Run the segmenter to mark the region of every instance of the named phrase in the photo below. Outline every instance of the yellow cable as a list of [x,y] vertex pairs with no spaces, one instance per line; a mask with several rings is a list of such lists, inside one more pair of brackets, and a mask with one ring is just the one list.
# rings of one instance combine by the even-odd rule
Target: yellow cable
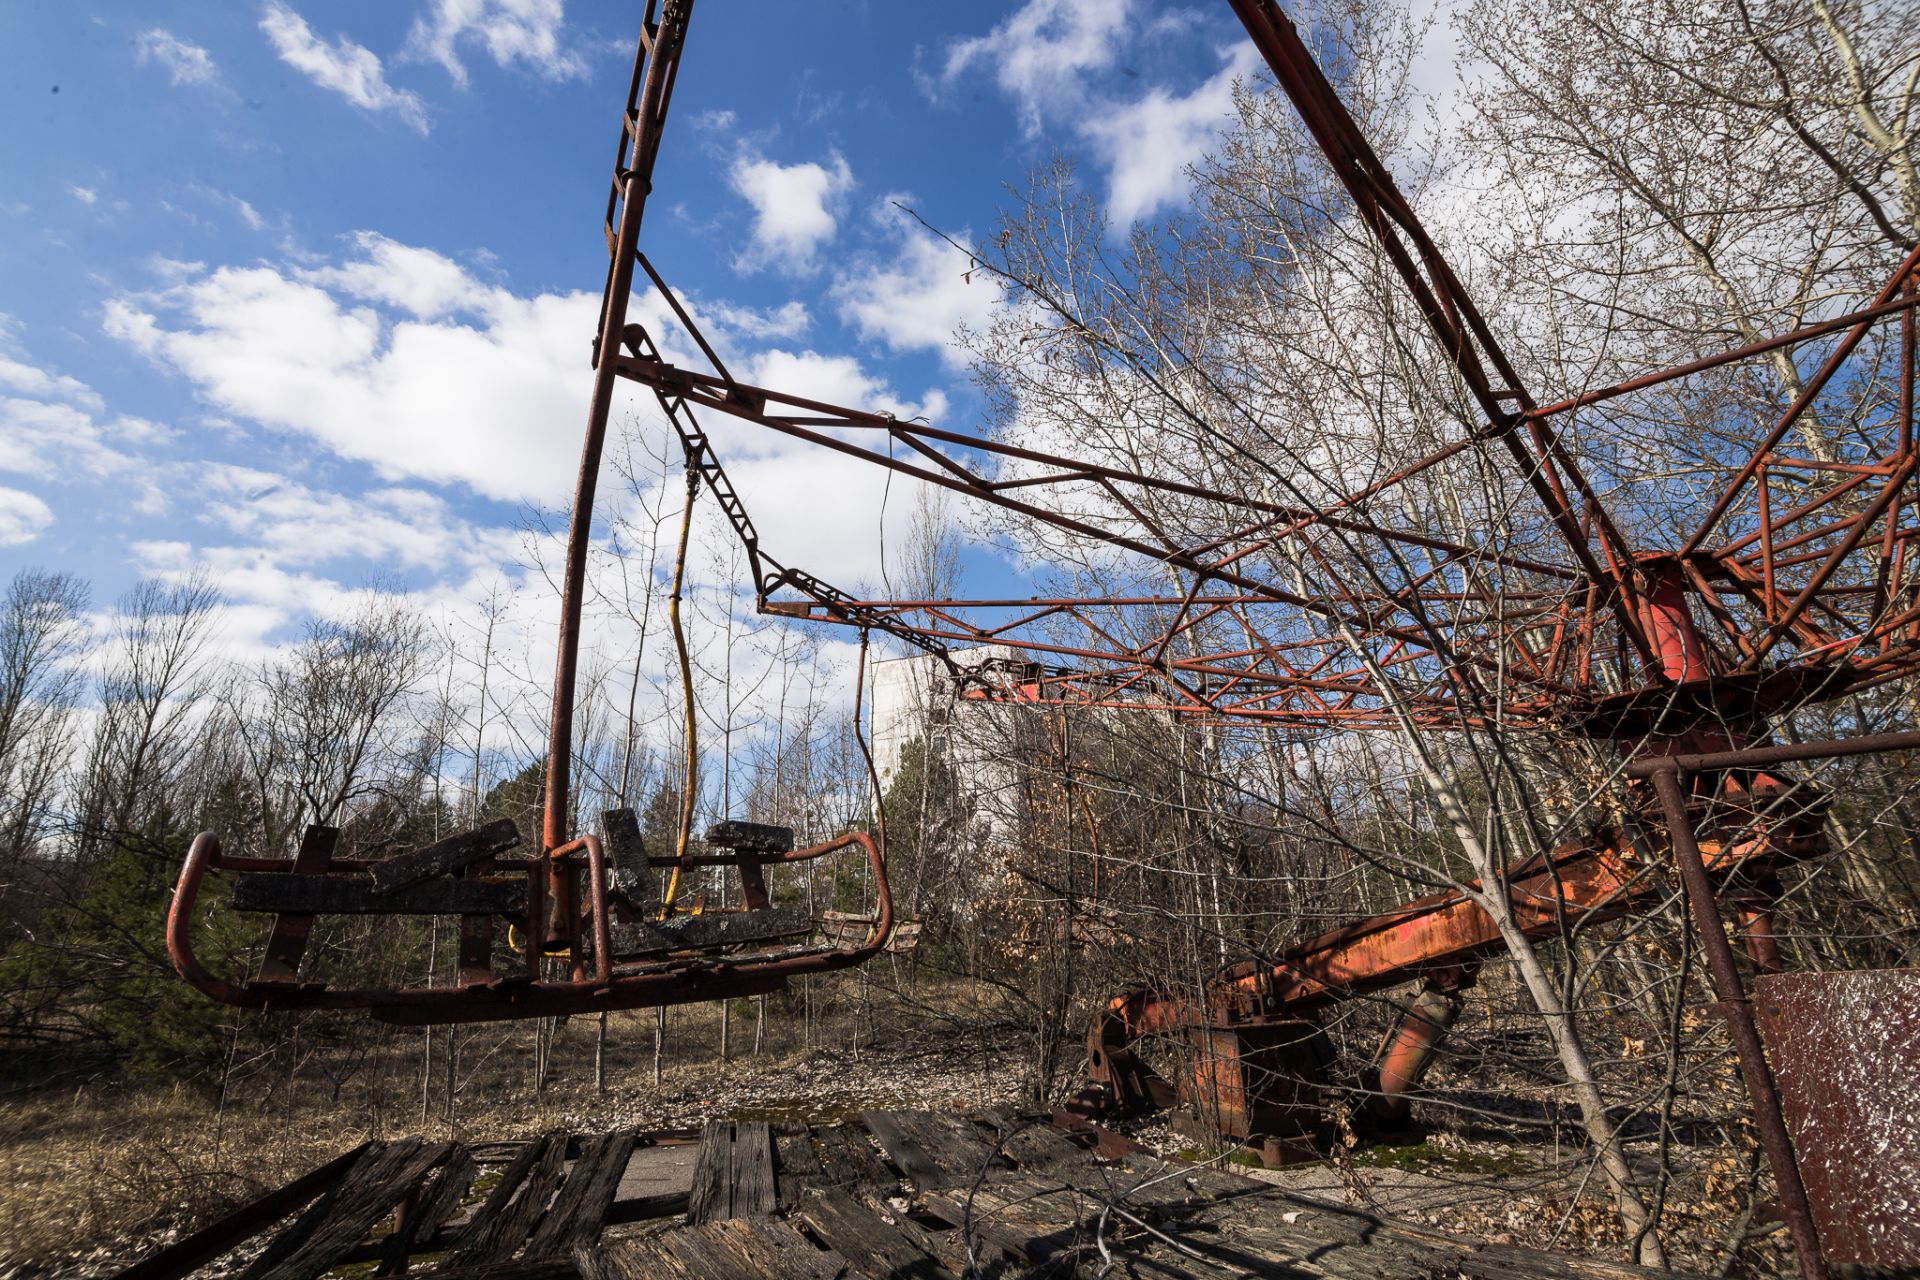
[[678,537],[668,614],[676,649],[683,697],[685,745],[685,767],[681,810],[675,850],[676,862],[662,899],[661,918],[671,914],[680,888],[683,864],[688,852],[697,785],[697,751],[694,696],[688,648],[680,610],[692,515],[699,482],[696,456],[690,452],[687,458],[687,492]]

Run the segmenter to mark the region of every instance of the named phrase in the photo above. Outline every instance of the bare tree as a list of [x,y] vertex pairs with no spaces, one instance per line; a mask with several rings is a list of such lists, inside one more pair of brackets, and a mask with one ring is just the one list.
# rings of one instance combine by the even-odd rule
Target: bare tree
[[56,791],[70,761],[71,748],[68,732],[82,676],[77,663],[85,641],[81,616],[89,597],[85,585],[69,575],[29,569],[15,575],[0,603],[0,856],[5,858],[5,870],[0,872],[0,905],[8,900],[19,860],[34,854],[47,830]]

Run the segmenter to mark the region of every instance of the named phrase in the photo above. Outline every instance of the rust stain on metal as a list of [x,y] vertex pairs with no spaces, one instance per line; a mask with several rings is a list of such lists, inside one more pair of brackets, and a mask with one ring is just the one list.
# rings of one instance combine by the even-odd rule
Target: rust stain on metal
[[1756,980],[1756,1011],[1825,1251],[1831,1262],[1890,1268],[1920,1268],[1920,969],[1765,975]]

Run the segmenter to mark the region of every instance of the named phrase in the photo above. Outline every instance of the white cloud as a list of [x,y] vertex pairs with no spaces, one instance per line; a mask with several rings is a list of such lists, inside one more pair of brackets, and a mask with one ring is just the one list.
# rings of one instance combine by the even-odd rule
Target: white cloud
[[[523,535],[511,527],[480,525],[455,485],[494,499],[558,508],[569,493],[590,381],[587,341],[599,306],[594,293],[523,295],[473,277],[441,254],[363,234],[337,262],[198,269],[183,264],[148,293],[107,300],[106,331],[185,378],[212,413],[311,443],[319,475],[328,454],[365,463],[382,479],[362,489],[326,492],[306,473],[289,477],[213,461],[191,463],[196,484],[212,497],[191,545],[142,551],[151,568],[197,565],[217,573],[227,595],[287,620],[315,609],[328,580],[364,573],[366,564],[394,567],[451,599],[469,582],[525,561]],[[700,415],[773,553],[850,588],[879,579],[881,510],[900,520],[912,506],[912,484],[881,469],[716,413]],[[850,356],[762,343],[798,335],[807,323],[803,307],[761,311],[696,296],[688,300],[743,379],[847,406],[937,418],[947,409],[940,392],[902,393]],[[636,431],[644,443],[634,454],[676,453],[650,400],[623,390],[613,412],[617,432]],[[656,295],[641,293],[631,314],[661,340],[674,364],[698,364]],[[700,564],[724,553],[732,533],[704,518]],[[643,464],[640,484],[677,503],[679,476],[650,481]],[[603,515],[618,507],[624,489],[611,470],[603,478]],[[875,432],[854,430],[843,437],[886,450]],[[536,539],[548,563],[554,547]]]
[[248,200],[228,194],[226,198],[249,228],[257,231],[262,229],[266,222]]
[[124,417],[103,420],[105,405],[101,396],[81,380],[50,371],[4,353],[8,348],[20,355],[11,318],[0,315],[0,394],[0,414],[0,473],[27,476],[45,485],[109,479],[130,487],[122,496],[134,506],[150,508],[162,500],[160,488],[129,450],[167,437],[164,428],[143,419]]
[[953,338],[960,327],[979,332],[990,322],[999,293],[991,277],[976,270],[972,256],[937,237],[887,203],[881,215],[898,236],[892,255],[867,260],[836,282],[832,292],[840,314],[866,339],[882,342],[894,350],[926,349],[938,352],[949,367],[962,367],[966,357]]
[[457,54],[460,44],[479,44],[500,67],[522,62],[544,77],[557,80],[586,75],[587,64],[576,54],[561,47],[560,33],[564,20],[562,0],[433,0],[431,12],[416,19],[408,38],[407,55],[437,62],[461,85],[467,84],[467,73]]
[[849,408],[889,412],[905,418],[922,417],[935,418],[945,411],[944,395],[934,390],[923,401],[913,401],[895,392],[884,380],[871,375],[854,357],[822,354],[809,350],[794,352],[775,348],[761,352],[749,362],[744,380],[780,391]]
[[211,84],[218,78],[217,69],[208,51],[204,48],[180,39],[163,28],[154,28],[141,33],[136,41],[136,55],[139,63],[157,62],[167,70],[172,86]]
[[74,405],[0,396],[0,474],[24,475],[46,485],[104,480],[118,487],[114,506],[151,512],[164,508],[167,499],[155,472],[128,449],[166,437],[167,432],[156,424],[135,418],[117,418],[104,422]]
[[1108,170],[1107,213],[1120,229],[1183,199],[1187,191],[1187,170],[1201,159],[1230,119],[1233,83],[1252,74],[1261,61],[1256,48],[1244,41],[1222,50],[1223,68],[1189,94],[1177,96],[1157,87],[1136,101],[1089,114],[1078,126]]
[[22,490],[0,487],[0,547],[18,546],[33,541],[53,523],[54,514],[47,504],[35,495]]
[[740,269],[752,270],[771,265],[792,273],[813,271],[817,251],[835,235],[837,228],[836,208],[854,181],[845,158],[836,153],[831,158],[831,168],[811,162],[788,165],[743,155],[735,162],[729,178],[733,189],[755,208],[752,247],[735,262]]
[[64,400],[98,412],[103,406],[102,398],[83,382],[65,375],[53,374],[34,366],[0,355],[0,388],[38,399]]
[[[367,462],[383,475],[459,483],[494,499],[551,503],[563,498],[574,459],[572,434],[584,419],[589,334],[597,314],[598,296],[582,293],[523,298],[470,281],[437,256],[367,236],[361,257],[334,268],[285,272],[267,267],[221,268],[144,297],[109,300],[106,331],[183,374],[217,411],[317,441],[344,457]],[[472,319],[454,319],[455,307],[468,309]],[[377,303],[400,309],[399,318],[385,314]],[[400,265],[383,276],[380,262]]]
[[363,256],[342,265],[299,273],[302,279],[346,292],[354,297],[395,306],[422,320],[434,320],[459,311],[473,311],[507,296],[502,292],[480,284],[455,262],[432,250],[403,245],[375,233],[362,231],[353,237]]
[[368,49],[341,35],[331,46],[318,38],[301,16],[277,0],[269,0],[260,25],[282,61],[302,72],[317,84],[338,93],[356,105],[373,112],[391,111],[424,136],[430,128],[422,101],[412,92],[397,89],[388,83],[380,59]]
[[[102,307],[104,332],[188,380],[210,412],[247,430],[257,426],[313,442],[335,455],[368,464],[383,478],[460,485],[488,498],[547,506],[566,501],[590,384],[590,342],[598,310],[598,293],[522,295],[476,278],[443,254],[362,232],[335,262],[208,268],[189,263],[166,263],[152,291],[108,298]],[[693,298],[695,313],[714,317],[716,336],[797,332],[807,322],[804,307],[759,311]],[[629,313],[667,343],[669,359],[692,364],[658,297],[637,294]],[[614,412],[619,422],[652,405],[625,388]]]
[[941,77],[948,86],[971,69],[987,65],[999,87],[1014,100],[1028,136],[1038,135],[1044,116],[1077,107],[1084,98],[1084,75],[1112,65],[1135,25],[1132,19],[1133,0],[1030,0],[986,35],[959,41],[949,49]]
[[805,304],[797,300],[790,300],[770,310],[739,306],[717,301],[697,302],[683,298],[698,323],[704,327],[710,325],[743,339],[794,338],[804,333],[811,326],[811,316]]
[[461,567],[478,568],[512,558],[512,548],[501,546],[498,539],[454,516],[442,497],[414,488],[375,488],[353,496],[317,490],[280,475],[241,466],[207,464],[195,470],[206,499],[207,522],[250,541],[257,550],[282,566],[318,566],[345,559],[370,560],[389,568],[427,569],[443,574]]
[[95,189],[75,184],[67,187],[68,192],[73,198],[86,205],[94,205],[97,201],[98,195]]

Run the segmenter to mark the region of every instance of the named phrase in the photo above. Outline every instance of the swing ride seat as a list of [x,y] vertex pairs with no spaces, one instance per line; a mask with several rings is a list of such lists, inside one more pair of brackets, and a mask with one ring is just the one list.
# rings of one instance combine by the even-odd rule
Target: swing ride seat
[[[507,857],[522,841],[514,822],[506,818],[385,860],[336,859],[337,828],[309,826],[293,860],[225,856],[212,831],[195,837],[182,868],[166,923],[169,954],[179,975],[217,1002],[263,1010],[362,1009],[385,1021],[412,1025],[565,1015],[752,995],[778,989],[792,976],[852,967],[883,950],[893,923],[883,860],[873,840],[860,831],[798,850],[788,829],[741,822],[718,823],[707,834],[711,850],[682,859],[648,857],[633,812],[617,808],[602,815],[606,840],[587,834],[539,856]],[[458,920],[457,978],[449,985],[335,986],[320,976],[319,955],[309,950],[318,916],[454,917]],[[816,923],[805,909],[772,905],[763,868],[857,850],[867,855],[878,905],[865,938],[850,944],[843,930],[823,945],[807,945]],[[207,872],[225,873],[230,910],[273,916],[255,975],[236,982],[215,975],[196,957],[190,935]],[[742,909],[677,911],[662,901],[654,869],[724,866],[738,869]],[[771,951],[760,945],[799,938],[803,943]]]
[[[695,953],[739,959],[743,946],[811,936],[821,928],[812,913],[800,906],[774,906],[766,884],[765,867],[815,857],[843,844],[844,840],[797,851],[791,828],[736,820],[717,822],[705,832],[705,844],[715,852],[685,859],[649,858],[631,810],[615,810],[603,817],[611,856],[616,867],[611,938],[620,973],[659,958]],[[713,909],[700,902],[690,911],[673,910],[661,901],[652,867],[691,868],[704,865],[732,865],[738,870],[742,907]],[[792,946],[783,957],[846,949],[831,937],[824,946]],[[870,917],[860,942],[865,942],[874,922]]]

